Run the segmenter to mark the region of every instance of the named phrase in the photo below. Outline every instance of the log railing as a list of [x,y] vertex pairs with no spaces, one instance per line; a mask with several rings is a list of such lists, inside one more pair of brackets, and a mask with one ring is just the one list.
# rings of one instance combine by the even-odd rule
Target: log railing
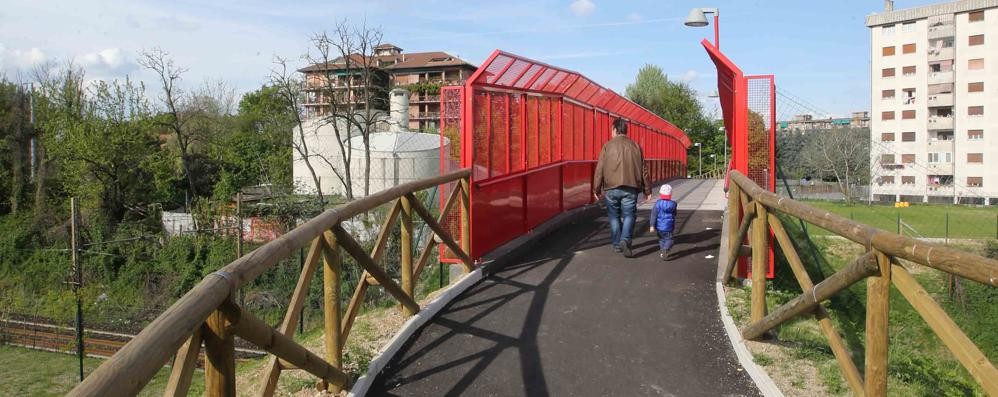
[[[998,396],[998,370],[933,299],[898,259],[902,259],[994,287],[998,286],[998,261],[941,245],[917,240],[877,229],[777,195],[762,188],[737,171],[731,171],[726,225],[728,258],[721,281],[728,282],[739,257],[751,257],[751,320],[740,330],[744,339],[756,339],[790,319],[802,315],[812,315],[816,318],[847,381],[856,396],[883,397],[887,391],[889,289],[893,285],[914,308],[957,359],[990,396]],[[788,215],[825,229],[865,247],[865,253],[834,274],[817,284],[812,282],[801,259],[776,213]],[[865,337],[865,367],[862,373],[852,360],[849,351],[821,303],[863,279],[867,279],[867,299]],[[770,231],[778,244],[803,292],[800,296],[770,311],[766,305],[766,266],[768,262]],[[747,236],[749,244],[744,245]]]
[[[187,396],[202,345],[205,353],[205,386],[207,396],[234,396],[236,383],[233,341],[236,335],[272,353],[261,386],[254,393],[261,396],[273,396],[282,370],[302,369],[318,378],[320,388],[337,392],[348,385],[349,379],[343,369],[342,352],[368,287],[379,286],[400,302],[406,315],[412,315],[421,310],[414,296],[415,284],[437,244],[444,244],[462,263],[466,271],[472,270],[468,233],[470,204],[468,192],[470,171],[466,169],[394,187],[325,211],[283,236],[247,254],[208,276],[165,311],[132,340],[68,394],[72,396],[132,396],[139,392],[171,357],[175,357],[164,396]],[[310,247],[283,322],[275,329],[236,304],[232,298],[236,291],[306,245]],[[325,351],[321,357],[294,341],[293,337],[312,277],[321,266],[323,272]],[[392,202],[373,249],[369,254],[341,225],[344,221]],[[391,231],[397,223],[401,229],[400,284],[378,265],[385,252]],[[364,271],[345,310],[340,307],[343,253],[352,257]],[[454,184],[438,219],[416,199],[415,193],[446,184]],[[413,260],[413,216],[420,217],[434,233],[423,244],[421,254]],[[461,238],[456,240],[442,224],[443,217],[459,205]]]

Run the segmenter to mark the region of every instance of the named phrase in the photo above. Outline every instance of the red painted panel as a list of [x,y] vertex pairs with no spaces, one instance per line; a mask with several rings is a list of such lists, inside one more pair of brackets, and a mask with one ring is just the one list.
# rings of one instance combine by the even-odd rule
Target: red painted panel
[[568,162],[563,167],[563,209],[567,210],[579,207],[587,204],[592,201],[592,180],[594,163],[590,162]]
[[518,177],[511,177],[497,182],[489,182],[485,184],[476,184],[471,195],[472,201],[472,256],[477,258],[524,233],[524,208],[522,184],[522,179]]
[[559,190],[561,189],[560,178],[561,166],[556,165],[542,168],[534,172],[529,173],[525,176],[526,180],[526,185],[527,225],[528,229],[532,229],[559,213],[560,208],[559,203]]

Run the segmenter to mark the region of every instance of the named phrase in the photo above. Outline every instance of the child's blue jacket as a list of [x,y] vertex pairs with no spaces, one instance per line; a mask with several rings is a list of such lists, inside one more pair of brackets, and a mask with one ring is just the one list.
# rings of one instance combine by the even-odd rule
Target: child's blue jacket
[[653,222],[657,231],[672,232],[675,225],[675,217],[677,208],[677,204],[674,200],[660,199],[659,198],[652,209],[650,221]]

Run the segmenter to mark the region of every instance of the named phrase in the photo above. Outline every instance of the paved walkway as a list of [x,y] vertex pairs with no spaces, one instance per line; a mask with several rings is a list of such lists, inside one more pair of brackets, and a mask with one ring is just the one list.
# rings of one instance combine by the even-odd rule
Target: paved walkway
[[704,257],[716,256],[721,224],[721,212],[690,206],[716,188],[715,180],[675,182],[675,197],[681,204],[677,227],[679,235],[672,262],[659,261],[656,240],[647,230],[648,210],[640,210],[634,258],[626,259],[608,249],[609,234],[605,216],[581,218],[553,233],[540,248],[467,290],[411,337],[375,381],[369,395],[426,396],[462,395],[485,396],[760,396],[760,392],[740,367],[719,318],[714,281],[717,260]]

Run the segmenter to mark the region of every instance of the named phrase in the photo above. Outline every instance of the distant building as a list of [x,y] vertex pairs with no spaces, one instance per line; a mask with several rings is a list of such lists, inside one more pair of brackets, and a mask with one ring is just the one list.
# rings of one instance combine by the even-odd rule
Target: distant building
[[802,114],[794,116],[792,120],[779,122],[778,132],[789,132],[804,133],[819,130],[826,130],[834,128],[843,128],[847,127],[854,128],[864,128],[869,127],[869,112],[863,111],[858,112],[852,112],[851,117],[845,118],[834,118],[830,117],[822,118],[816,118],[812,115],[808,114]]
[[391,44],[382,44],[374,48],[374,62],[365,62],[360,54],[351,56],[351,70],[347,70],[346,59],[340,57],[327,64],[314,64],[298,70],[305,75],[306,100],[304,104],[306,119],[314,119],[330,113],[330,102],[326,96],[327,83],[324,77],[332,79],[332,86],[341,92],[341,106],[363,107],[360,91],[365,87],[359,85],[360,70],[356,67],[365,63],[372,65],[375,87],[378,93],[375,103],[369,104],[373,109],[388,110],[388,91],[393,88],[406,88],[412,91],[409,100],[409,128],[415,130],[438,129],[440,108],[439,87],[443,86],[460,85],[477,70],[475,66],[457,57],[444,52],[403,53],[403,49]]
[[866,24],[871,30],[872,100],[871,153],[872,199],[882,201],[901,201],[980,204],[998,204],[998,0],[964,0],[893,11],[893,1],[887,0],[884,12],[867,16]]

